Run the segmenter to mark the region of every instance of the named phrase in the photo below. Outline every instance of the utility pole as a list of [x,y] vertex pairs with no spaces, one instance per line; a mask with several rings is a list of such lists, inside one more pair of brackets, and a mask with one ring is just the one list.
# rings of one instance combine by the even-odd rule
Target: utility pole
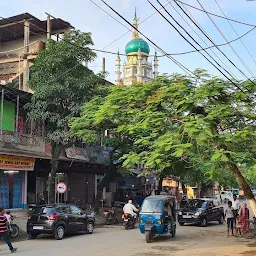
[[46,12],[47,16],[47,38],[48,40],[51,39],[51,15],[47,13]]
[[0,129],[1,127],[0,132],[1,136],[3,133],[3,122],[4,108],[4,90],[2,87],[2,91],[1,104],[1,126]]
[[102,73],[105,74],[106,72],[105,58],[106,57],[103,57],[102,64]]

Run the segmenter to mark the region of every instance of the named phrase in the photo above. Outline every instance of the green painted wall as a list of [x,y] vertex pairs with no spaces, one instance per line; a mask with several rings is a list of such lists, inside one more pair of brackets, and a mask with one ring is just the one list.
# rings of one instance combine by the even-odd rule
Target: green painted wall
[[[15,127],[15,105],[12,103],[4,100],[3,115],[3,121],[1,122],[1,115],[0,118],[0,127],[1,129],[1,124],[2,122],[3,126],[2,129],[8,131],[14,131]],[[0,116],[1,114],[1,109],[2,107],[0,103],[0,105]]]

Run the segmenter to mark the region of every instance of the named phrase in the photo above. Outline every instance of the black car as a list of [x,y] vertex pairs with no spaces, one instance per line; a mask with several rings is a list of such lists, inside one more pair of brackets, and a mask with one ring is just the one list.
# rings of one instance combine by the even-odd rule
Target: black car
[[205,227],[206,226],[208,222],[216,221],[220,223],[218,224],[223,224],[224,220],[224,210],[223,208],[216,199],[209,199],[204,198],[202,199],[195,199],[189,200],[185,208],[181,209],[178,215],[178,221],[181,226],[182,226],[186,223],[192,223],[197,224],[203,227]]
[[51,205],[35,206],[27,222],[27,232],[29,235],[30,239],[36,239],[38,235],[43,234],[53,234],[57,240],[61,240],[66,233],[73,233],[83,231],[89,234],[92,234],[94,229],[95,219],[94,215],[90,215],[86,213],[76,206],[71,204],[55,204]]

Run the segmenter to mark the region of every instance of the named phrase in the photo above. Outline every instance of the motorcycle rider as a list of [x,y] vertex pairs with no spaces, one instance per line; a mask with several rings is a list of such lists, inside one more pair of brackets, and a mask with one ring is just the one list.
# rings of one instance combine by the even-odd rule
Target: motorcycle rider
[[125,214],[130,214],[135,220],[137,216],[136,212],[140,212],[139,211],[132,203],[132,200],[129,200],[128,203],[125,204],[123,208],[124,215]]

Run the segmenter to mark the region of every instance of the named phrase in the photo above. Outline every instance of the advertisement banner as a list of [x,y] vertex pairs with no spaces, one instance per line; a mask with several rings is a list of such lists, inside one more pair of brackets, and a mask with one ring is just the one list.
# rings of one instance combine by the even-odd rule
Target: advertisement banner
[[34,158],[21,157],[17,156],[12,156],[0,155],[0,169],[3,170],[15,170],[32,171],[34,170],[35,160]]

